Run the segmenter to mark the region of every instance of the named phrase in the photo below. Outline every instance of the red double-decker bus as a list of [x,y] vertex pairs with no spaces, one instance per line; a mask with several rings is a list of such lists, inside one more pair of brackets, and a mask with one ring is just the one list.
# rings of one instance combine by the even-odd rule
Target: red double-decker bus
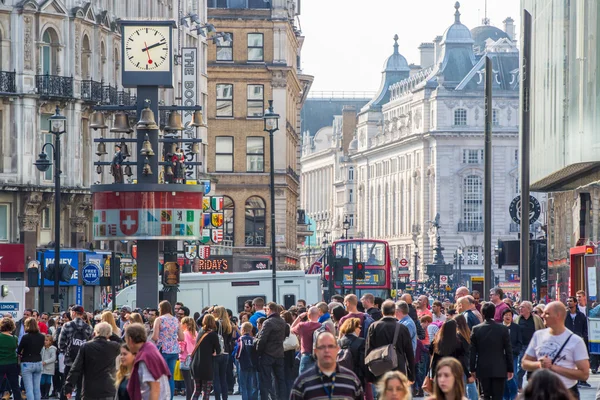
[[352,290],[352,274],[353,250],[356,250],[356,262],[364,263],[365,269],[365,279],[357,280],[355,293],[359,298],[365,293],[370,293],[377,297],[386,298],[390,296],[391,284],[391,266],[389,245],[386,241],[366,239],[350,239],[346,240],[340,240],[333,242],[333,253],[336,258],[345,258],[349,259],[349,265],[344,267],[343,281],[341,283],[337,282],[333,285],[336,293],[345,294]]

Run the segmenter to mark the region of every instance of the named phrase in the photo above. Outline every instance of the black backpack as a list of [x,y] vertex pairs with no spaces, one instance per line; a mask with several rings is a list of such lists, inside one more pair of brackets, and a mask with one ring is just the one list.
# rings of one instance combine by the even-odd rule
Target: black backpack
[[360,346],[363,341],[357,338],[348,346],[340,349],[337,355],[337,364],[348,369],[352,371],[359,372],[355,371],[355,367],[358,360],[355,360],[354,354],[358,354],[358,350]]
[[87,342],[88,338],[86,332],[86,326],[80,327],[75,324],[75,329],[67,345],[67,349],[66,353],[71,361],[74,362],[78,354],[80,349],[83,344]]

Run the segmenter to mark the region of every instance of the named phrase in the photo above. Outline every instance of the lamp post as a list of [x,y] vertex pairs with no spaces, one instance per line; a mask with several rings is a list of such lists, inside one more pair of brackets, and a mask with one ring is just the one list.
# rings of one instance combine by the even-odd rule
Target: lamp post
[[333,268],[329,265],[330,261],[328,258],[328,252],[329,244],[327,236],[328,231],[324,231],[323,240],[321,244],[322,249],[324,253],[323,260],[323,264],[324,268],[329,266],[328,277],[328,303],[330,300],[332,295],[333,289]]
[[[55,196],[54,240],[55,244],[54,259],[54,292],[53,313],[60,313],[59,289],[60,267],[60,258],[61,204],[61,185],[60,180],[61,172],[60,167],[61,163],[60,152],[61,145],[60,136],[66,132],[66,117],[60,114],[59,106],[57,106],[54,115],[49,118],[49,130],[54,136],[54,145],[50,143],[43,144],[42,150],[34,164],[40,172],[44,172],[48,170],[52,164],[45,150],[46,146],[50,146],[53,150],[54,170]],[[46,278],[42,272],[42,279]],[[43,265],[42,270],[45,270]]]
[[415,246],[414,255],[414,279],[417,283],[418,285],[418,275],[417,268],[419,255],[417,246]]
[[273,301],[277,303],[276,266],[276,250],[275,219],[275,198],[274,175],[274,142],[273,135],[278,129],[279,115],[273,112],[273,100],[269,100],[269,108],[265,112],[263,119],[264,121],[264,131],[269,132],[270,142],[270,191],[271,225],[271,246],[272,268],[272,287]]
[[347,215],[345,215],[343,223],[343,228],[345,232],[344,235],[343,239],[348,239],[348,231],[350,227],[350,223]]
[[459,287],[463,285],[461,283],[462,281],[462,272],[461,268],[463,255],[463,251],[461,247],[458,247],[456,251],[457,253],[458,276],[458,282],[457,286]]

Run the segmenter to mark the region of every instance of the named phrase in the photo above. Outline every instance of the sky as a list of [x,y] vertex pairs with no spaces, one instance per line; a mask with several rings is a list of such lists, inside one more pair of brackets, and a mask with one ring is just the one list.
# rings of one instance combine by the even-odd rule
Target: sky
[[[454,22],[455,0],[301,0],[300,27],[305,38],[302,53],[302,69],[304,73],[315,76],[311,92],[324,91],[361,91],[374,92],[379,88],[384,61],[393,53],[393,38],[396,33],[399,37],[399,50],[409,63],[419,64],[419,55],[418,46],[423,42],[432,42],[436,36],[441,35]],[[487,15],[493,25],[503,30],[503,21],[510,16],[515,20],[516,38],[519,39],[520,25],[520,0],[487,0]],[[485,13],[485,0],[460,0],[461,22],[470,29],[480,25]]]

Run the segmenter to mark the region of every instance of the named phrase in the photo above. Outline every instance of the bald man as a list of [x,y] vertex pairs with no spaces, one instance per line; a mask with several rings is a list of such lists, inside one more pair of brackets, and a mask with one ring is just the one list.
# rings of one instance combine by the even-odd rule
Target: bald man
[[409,309],[409,315],[415,324],[417,329],[417,336],[419,340],[424,340],[426,336],[426,333],[424,329],[421,325],[419,319],[416,308],[413,304],[412,296],[410,294],[406,293],[401,296],[401,301],[407,302]]
[[300,339],[301,354],[299,370],[300,374],[314,366],[313,349],[314,333],[323,326],[329,331],[328,327],[318,322],[320,316],[320,312],[318,307],[313,306],[306,312],[299,314],[298,316],[291,326],[291,333],[298,335]]
[[459,287],[456,291],[455,295],[455,299],[466,296],[470,294],[468,288],[463,286],[464,287]]
[[569,330],[565,326],[566,308],[561,302],[555,301],[546,306],[542,316],[545,322],[546,329],[537,330],[534,334],[522,360],[522,367],[527,371],[534,371],[538,369],[548,369],[556,373],[564,384],[573,394],[575,398],[579,398],[579,393],[577,385],[577,381],[587,381],[590,369],[588,352],[583,339]]
[[465,316],[468,326],[472,331],[473,327],[481,323],[482,321],[475,313],[476,311],[474,302],[469,299],[472,296],[464,296],[457,299],[457,312],[458,312]]

